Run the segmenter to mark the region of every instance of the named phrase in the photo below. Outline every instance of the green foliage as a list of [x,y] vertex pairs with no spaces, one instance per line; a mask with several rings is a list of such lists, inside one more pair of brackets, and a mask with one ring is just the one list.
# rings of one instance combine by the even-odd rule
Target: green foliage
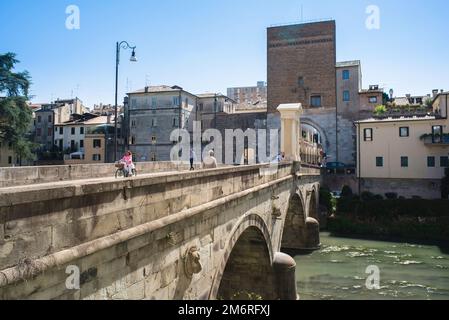
[[442,199],[449,199],[449,168],[445,168],[445,177],[442,179],[441,184],[441,189]]
[[0,95],[6,95],[0,99],[0,141],[7,143],[11,143],[15,152],[21,159],[33,159],[32,149],[35,148],[27,136],[32,119],[32,112],[27,104],[29,88],[31,83],[30,78],[27,72],[13,73],[14,65],[20,61],[15,59],[15,54],[11,53],[0,55]]
[[383,104],[386,105],[389,101],[390,103],[390,98],[388,94],[384,92],[383,95]]
[[433,103],[433,100],[431,98],[427,98],[425,101],[425,106],[428,106],[426,107],[431,108]]
[[321,205],[327,208],[328,212],[333,212],[334,210],[334,204],[335,202],[331,192],[328,188],[324,187],[323,187],[321,188],[320,189],[320,205]]
[[353,193],[352,189],[348,186],[343,186],[341,193],[341,197],[344,198],[349,198],[353,197]]
[[398,194],[396,193],[386,193],[385,196],[388,200],[394,200],[398,199]]
[[386,114],[387,112],[388,111],[386,106],[384,105],[379,105],[374,109],[374,113],[376,116],[380,116]]

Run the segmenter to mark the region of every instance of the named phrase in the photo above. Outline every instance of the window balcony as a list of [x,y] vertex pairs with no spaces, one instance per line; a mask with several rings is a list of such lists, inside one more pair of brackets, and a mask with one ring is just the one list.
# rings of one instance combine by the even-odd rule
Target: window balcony
[[449,146],[449,134],[438,135],[426,134],[422,136],[421,137],[422,142],[423,141],[425,145],[430,146],[441,146],[445,147]]

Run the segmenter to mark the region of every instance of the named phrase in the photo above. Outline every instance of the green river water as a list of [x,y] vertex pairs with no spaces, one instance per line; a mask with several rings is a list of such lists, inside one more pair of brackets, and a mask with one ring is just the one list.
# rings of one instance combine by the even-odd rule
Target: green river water
[[[352,239],[332,237],[327,233],[321,233],[322,249],[311,254],[296,256],[297,268],[296,275],[298,292],[302,300],[398,300],[449,300],[449,254],[444,252],[437,246],[421,245]],[[376,265],[380,271],[380,289],[367,290],[366,281],[369,274],[365,273],[368,266]]]

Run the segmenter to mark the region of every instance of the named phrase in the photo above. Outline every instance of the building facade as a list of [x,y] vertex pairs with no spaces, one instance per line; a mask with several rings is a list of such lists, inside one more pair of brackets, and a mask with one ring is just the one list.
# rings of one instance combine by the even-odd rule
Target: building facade
[[96,163],[113,162],[113,146],[114,129],[113,125],[114,119],[112,116],[98,116],[89,113],[82,115],[72,115],[72,119],[67,122],[55,125],[55,148],[64,153],[64,163],[69,164],[85,164]]
[[64,100],[58,100],[50,104],[43,104],[40,110],[36,111],[34,126],[35,128],[35,143],[39,144],[41,150],[51,150],[54,144],[55,137],[54,134],[54,126],[66,122],[70,120],[71,115],[76,114],[84,114],[88,109],[83,105],[81,100],[77,98],[74,99]]
[[260,103],[266,104],[267,100],[267,86],[266,82],[262,81],[258,81],[256,86],[227,88],[227,96],[233,100],[238,104],[251,105],[256,105]]
[[384,118],[363,120],[356,123],[358,135],[358,166],[357,171],[360,182],[361,192],[366,191],[383,195],[387,192],[394,192],[400,196],[409,197],[418,196],[432,199],[441,197],[440,185],[445,169],[449,167],[449,137],[448,100],[449,93],[441,93],[433,100],[433,114],[395,118],[390,117]]
[[125,119],[128,129],[125,138],[125,144],[129,150],[133,153],[136,161],[170,161],[170,153],[174,144],[170,138],[173,131],[177,129],[186,129],[190,131],[193,127],[193,122],[196,118],[196,114],[197,96],[186,91],[178,86],[151,86],[128,94],[128,104],[125,108]]

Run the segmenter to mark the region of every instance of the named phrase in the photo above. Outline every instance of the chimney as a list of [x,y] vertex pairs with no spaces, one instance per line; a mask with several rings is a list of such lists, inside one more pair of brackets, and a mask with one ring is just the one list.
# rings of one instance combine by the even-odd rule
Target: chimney
[[434,99],[438,93],[438,89],[434,89],[433,91],[432,89],[432,95]]
[[441,88],[440,93],[443,93],[445,91],[442,89]]
[[145,93],[148,93],[149,92],[149,88],[147,85],[145,88]]
[[111,124],[111,114],[108,114],[107,117],[107,124]]

